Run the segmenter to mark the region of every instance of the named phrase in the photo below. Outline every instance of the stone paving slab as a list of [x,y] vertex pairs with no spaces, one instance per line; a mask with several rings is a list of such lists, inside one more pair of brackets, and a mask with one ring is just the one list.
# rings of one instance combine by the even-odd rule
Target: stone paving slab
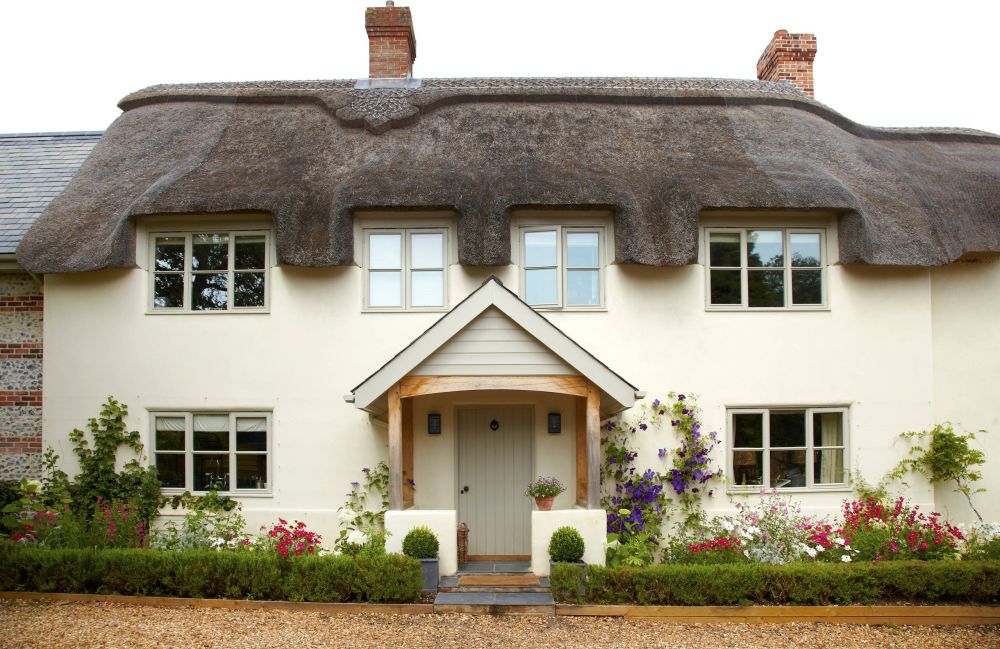
[[435,606],[442,605],[520,605],[526,606],[554,605],[554,600],[551,593],[527,592],[440,592],[434,602]]

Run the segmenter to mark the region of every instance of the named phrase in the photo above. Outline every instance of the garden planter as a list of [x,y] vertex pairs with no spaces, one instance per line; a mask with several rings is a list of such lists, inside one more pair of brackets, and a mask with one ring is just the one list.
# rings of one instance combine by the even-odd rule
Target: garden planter
[[420,559],[422,571],[423,583],[423,592],[436,592],[438,587],[439,577],[439,558],[431,559]]
[[536,508],[540,511],[550,511],[552,508],[554,500],[554,496],[550,496],[546,497],[535,497]]

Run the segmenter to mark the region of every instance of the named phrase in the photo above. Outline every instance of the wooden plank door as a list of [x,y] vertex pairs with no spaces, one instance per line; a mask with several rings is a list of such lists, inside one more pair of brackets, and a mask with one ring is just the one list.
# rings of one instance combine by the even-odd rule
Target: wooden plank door
[[458,408],[458,518],[469,525],[469,555],[530,555],[530,530],[531,500],[523,494],[532,477],[533,414],[531,406],[479,406]]

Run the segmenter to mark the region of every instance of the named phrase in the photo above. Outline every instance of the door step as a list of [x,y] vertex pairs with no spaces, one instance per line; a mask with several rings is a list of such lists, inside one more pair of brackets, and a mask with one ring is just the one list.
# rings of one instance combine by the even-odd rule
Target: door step
[[495,614],[522,615],[554,615],[555,605],[551,592],[439,592],[434,602],[434,611],[440,613]]

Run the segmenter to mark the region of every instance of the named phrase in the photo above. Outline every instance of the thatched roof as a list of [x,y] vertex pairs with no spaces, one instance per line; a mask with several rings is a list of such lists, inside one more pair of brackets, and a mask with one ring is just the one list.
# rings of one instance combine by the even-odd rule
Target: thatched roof
[[34,272],[82,271],[134,265],[134,217],[147,214],[264,211],[273,214],[280,262],[308,267],[353,264],[352,212],[361,208],[446,207],[458,211],[459,261],[469,265],[500,265],[510,263],[509,219],[512,206],[601,206],[615,209],[616,262],[679,266],[696,261],[698,216],[705,208],[839,210],[840,257],[844,263],[928,266],[947,264],[967,252],[1000,251],[1000,136],[958,129],[877,129],[858,125],[784,84],[757,81],[692,79],[460,79],[400,83],[400,87],[357,89],[352,81],[156,86],[123,99],[123,111],[62,195],[52,202],[18,248],[19,263]]

